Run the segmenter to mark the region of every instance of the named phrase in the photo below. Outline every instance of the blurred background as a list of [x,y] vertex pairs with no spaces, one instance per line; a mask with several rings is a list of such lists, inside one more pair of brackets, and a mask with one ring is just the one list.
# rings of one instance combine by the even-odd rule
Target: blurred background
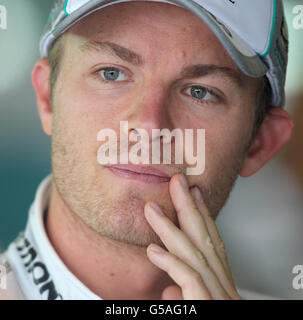
[[[285,299],[303,299],[303,290],[293,290],[292,281],[295,275],[291,272],[294,266],[303,263],[303,83],[303,29],[294,29],[293,24],[294,17],[293,8],[297,5],[303,5],[303,0],[284,0],[290,36],[290,51],[286,90],[287,94],[286,108],[294,118],[295,128],[291,142],[267,165],[258,173],[248,179],[239,178],[228,202],[216,222],[225,244],[234,279],[237,286]],[[39,57],[38,42],[54,0],[0,0],[0,5],[7,7],[8,19],[8,30],[0,30],[0,199],[0,251],[5,249],[24,227],[27,220],[29,207],[33,200],[38,184],[50,171],[50,139],[42,131],[36,109],[35,97],[30,78],[33,65]]]

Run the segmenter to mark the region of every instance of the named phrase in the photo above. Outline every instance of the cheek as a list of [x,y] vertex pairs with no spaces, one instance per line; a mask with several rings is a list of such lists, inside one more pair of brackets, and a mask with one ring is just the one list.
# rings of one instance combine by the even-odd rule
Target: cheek
[[[248,126],[241,125],[244,124],[250,123],[248,119],[233,119],[233,121],[207,123],[204,124],[205,130],[205,169],[201,176],[191,176],[192,184],[202,182],[206,185],[212,184],[216,181],[218,181],[225,176],[228,176],[238,170],[244,158],[247,144],[249,140],[252,128]],[[197,151],[197,144],[194,145]]]
[[119,129],[121,113],[117,112],[117,103],[108,97],[101,97],[97,92],[88,92],[75,82],[69,81],[69,85],[58,91],[55,102],[57,106],[57,122],[60,127],[60,131],[64,133],[69,141],[72,140],[74,147],[79,148],[83,151],[82,157],[89,159],[97,156],[97,151],[101,143],[97,139],[98,134],[101,129],[108,128],[115,130],[119,135]]
[[215,175],[220,172],[228,174],[229,172],[233,171],[234,168],[239,166],[239,161],[240,163],[245,155],[246,146],[249,140],[251,130],[247,127],[243,126],[242,123],[249,123],[247,118],[245,122],[242,121],[234,122],[234,125],[229,125],[217,128],[217,130],[213,131],[209,130],[206,140],[206,171],[208,171],[211,176],[215,178]]

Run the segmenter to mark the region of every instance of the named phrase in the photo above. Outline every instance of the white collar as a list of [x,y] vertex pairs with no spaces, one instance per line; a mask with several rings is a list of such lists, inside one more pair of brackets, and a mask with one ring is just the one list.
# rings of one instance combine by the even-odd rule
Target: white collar
[[35,195],[35,199],[30,208],[29,213],[29,218],[24,233],[20,233],[19,237],[9,246],[7,254],[10,264],[18,280],[20,286],[24,294],[27,299],[42,300],[53,299],[76,300],[103,300],[95,294],[82,283],[64,264],[55,251],[47,236],[44,225],[44,214],[48,205],[49,200],[52,175],[48,175],[40,184]]

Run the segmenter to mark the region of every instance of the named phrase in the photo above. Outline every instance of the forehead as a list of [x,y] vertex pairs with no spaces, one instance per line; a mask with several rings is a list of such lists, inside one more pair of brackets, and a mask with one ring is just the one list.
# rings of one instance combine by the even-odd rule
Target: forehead
[[[217,38],[204,22],[192,13],[185,9],[175,5],[165,3],[149,2],[142,2],[128,2],[111,5],[96,12],[83,19],[79,22],[68,32],[78,44],[88,39],[116,40],[133,47],[141,44],[149,47],[149,51],[155,46],[165,43],[165,47],[183,47],[188,50],[195,48],[200,49],[212,47],[216,50],[220,49],[228,60],[229,56]],[[153,46],[150,45],[151,41]]]
[[[179,6],[166,3],[147,1],[130,1],[122,3],[113,4],[97,11],[85,18],[79,23],[76,26],[84,25],[92,31],[98,32],[102,32],[103,28],[106,28],[108,23],[113,24],[121,28],[139,24],[152,26],[156,29],[160,29],[164,32],[163,27],[167,27],[169,26],[181,30],[182,28],[189,29],[203,24],[203,22],[191,12]],[[138,34],[141,30],[137,30]]]
[[[98,51],[82,49],[92,47],[88,43],[95,42],[106,42],[111,43],[129,51],[128,56],[134,54],[145,63],[140,65],[147,71],[165,70],[166,74],[172,77],[180,77],[182,71],[196,65],[213,65],[232,70],[238,83],[250,83],[252,79],[241,72],[218,39],[205,23],[191,12],[181,7],[170,4],[147,1],[138,1],[134,2],[128,2],[111,5],[95,12],[86,17],[73,26],[64,36],[64,54],[63,60],[68,61],[68,66],[73,65],[81,59],[93,62],[99,60]],[[125,54],[120,50],[119,58]],[[94,60],[86,60],[91,57],[92,52]],[[107,51],[102,49],[101,54]]]

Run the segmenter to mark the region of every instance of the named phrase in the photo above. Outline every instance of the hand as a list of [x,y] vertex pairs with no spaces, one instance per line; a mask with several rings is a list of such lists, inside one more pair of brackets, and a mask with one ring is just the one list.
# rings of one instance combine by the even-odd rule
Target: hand
[[[169,184],[169,189],[173,203],[175,207],[180,227],[180,229],[164,214],[155,202],[147,202],[144,210],[147,221],[158,235],[168,250],[168,251],[155,244],[150,244],[147,248],[147,255],[151,262],[161,269],[167,272],[170,277],[175,281],[177,285],[170,286],[165,289],[162,294],[162,299],[167,300],[207,300],[212,299],[237,300],[241,299],[234,285],[230,269],[228,264],[224,246],[217,229],[215,223],[203,201],[201,193],[197,187],[193,187],[189,189],[185,176],[181,174],[176,174],[172,178]],[[161,251],[153,251],[152,248],[157,248]]]

